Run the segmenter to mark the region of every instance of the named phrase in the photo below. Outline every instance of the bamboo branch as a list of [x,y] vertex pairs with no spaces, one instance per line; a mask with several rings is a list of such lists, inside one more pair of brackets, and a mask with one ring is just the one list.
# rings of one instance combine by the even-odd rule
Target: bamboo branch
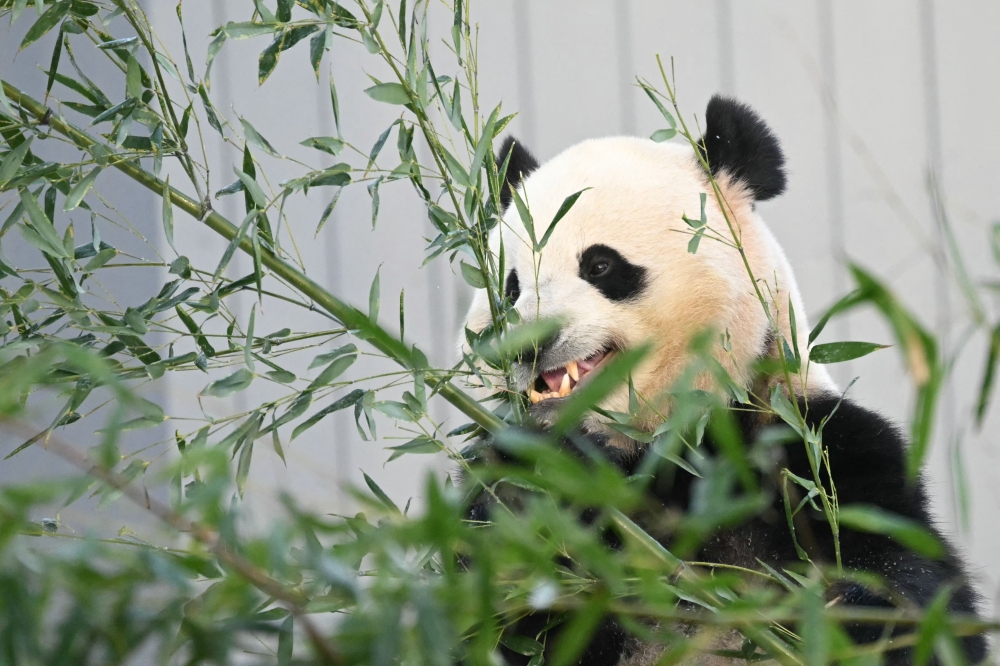
[[[421,371],[410,348],[369,319],[368,315],[333,295],[298,269],[269,250],[261,247],[261,261],[274,274],[321,307],[358,336],[405,368],[417,372]],[[69,139],[82,150],[90,151],[94,146],[103,144],[85,132],[66,121],[63,117],[4,80],[3,88],[10,101],[17,104],[37,121],[46,124]],[[503,428],[503,422],[467,394],[456,387],[449,381],[427,372],[425,378],[428,385],[467,416],[491,433]],[[237,236],[238,228],[226,218],[170,186],[169,195],[172,203],[226,239],[231,240]],[[165,183],[132,161],[124,160],[111,160],[113,166],[157,195],[163,196]],[[238,245],[249,256],[254,256],[253,242],[249,237],[244,237]]]

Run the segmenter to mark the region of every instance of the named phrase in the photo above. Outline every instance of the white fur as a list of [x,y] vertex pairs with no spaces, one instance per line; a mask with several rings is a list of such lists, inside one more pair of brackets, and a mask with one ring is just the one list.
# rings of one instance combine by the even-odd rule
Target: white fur
[[[566,150],[529,175],[519,189],[535,220],[536,237],[540,239],[567,195],[589,187],[558,225],[540,256],[535,256],[515,207],[511,206],[491,239],[492,251],[498,252],[502,234],[508,271],[516,267],[522,292],[516,306],[524,322],[555,317],[563,321],[559,342],[565,361],[587,357],[613,339],[626,347],[651,342],[652,351],[632,377],[637,390],[652,400],[671,387],[689,361],[687,349],[692,336],[707,329],[729,334],[731,349],[727,352],[719,342],[712,352],[735,380],[750,389],[752,364],[759,357],[771,326],[738,250],[705,237],[694,255],[687,250],[691,230],[681,217],[699,218],[701,192],[708,193],[706,211],[710,229],[732,242],[732,235],[707,178],[690,146],[626,137],[587,140]],[[719,182],[734,230],[744,247],[747,260],[782,335],[790,339],[788,305],[790,295],[797,321],[799,349],[805,354],[809,329],[798,289],[785,255],[763,220],[754,212],[748,192],[724,178]],[[588,246],[599,243],[614,248],[630,262],[646,268],[648,283],[640,298],[615,303],[579,277],[578,258]],[[836,390],[825,367],[810,363],[807,377],[793,379],[793,391]],[[481,330],[491,322],[484,290],[476,293],[466,323],[473,332]],[[627,395],[624,389],[606,401],[603,407],[625,411]],[[714,388],[706,377],[704,388]],[[519,388],[527,388],[526,375]]]

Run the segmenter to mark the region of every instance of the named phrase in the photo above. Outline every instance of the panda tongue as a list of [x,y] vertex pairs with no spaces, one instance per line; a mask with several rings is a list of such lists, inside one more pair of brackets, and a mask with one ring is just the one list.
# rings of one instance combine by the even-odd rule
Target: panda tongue
[[542,373],[542,377],[549,389],[554,392],[558,393],[562,384],[563,376],[567,374],[565,367],[561,367]]

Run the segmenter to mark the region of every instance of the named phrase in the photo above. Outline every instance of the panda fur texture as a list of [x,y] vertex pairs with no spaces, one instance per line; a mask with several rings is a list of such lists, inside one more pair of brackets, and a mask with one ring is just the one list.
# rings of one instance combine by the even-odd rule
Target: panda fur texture
[[[686,368],[691,337],[707,329],[729,332],[728,349],[716,344],[713,354],[734,380],[751,390],[766,392],[776,378],[754,376],[761,357],[777,357],[777,336],[757,297],[738,251],[722,243],[703,239],[696,253],[688,253],[689,229],[681,216],[696,218],[700,212],[700,193],[708,192],[705,212],[709,227],[724,237],[732,237],[703,169],[690,146],[629,137],[596,138],[571,147],[542,166],[510,136],[498,154],[498,165],[509,159],[503,200],[504,220],[490,241],[497,252],[502,233],[508,271],[504,287],[524,322],[557,317],[562,323],[557,334],[514,366],[517,389],[549,397],[532,405],[531,417],[544,428],[564,399],[556,397],[574,360],[577,374],[606,358],[606,353],[651,342],[652,350],[632,376],[635,389],[645,397],[663,395]],[[798,348],[806,355],[809,327],[791,268],[779,244],[755,210],[755,203],[782,194],[786,184],[783,155],[775,136],[751,108],[734,100],[715,95],[707,107],[702,145],[752,270],[760,282],[783,338],[791,340],[787,303],[791,302],[798,324]],[[923,482],[906,482],[905,441],[896,425],[844,398],[823,365],[811,364],[806,381],[793,376],[791,389],[813,427],[835,412],[823,429],[823,440],[829,451],[841,505],[869,504],[918,522],[937,535]],[[953,547],[937,562],[913,553],[887,537],[843,529],[840,538],[845,568],[881,574],[898,600],[924,607],[945,584],[954,587],[950,610],[975,614],[979,600]],[[775,567],[798,561],[778,492],[775,508],[735,528],[718,532],[697,555],[700,560],[758,568],[757,558]],[[579,663],[585,666],[607,666],[655,663],[659,652],[636,642],[609,616],[597,632]],[[518,188],[536,221],[552,220],[566,196],[589,187],[555,229],[543,252],[536,280],[531,245],[511,203],[508,185]],[[635,470],[642,459],[644,446],[604,426],[594,413],[581,424],[582,433],[627,474]],[[669,482],[654,478],[649,491],[664,509],[684,510],[696,485],[692,476],[674,467]],[[823,516],[800,514],[815,538],[806,548],[817,561],[834,562],[832,535]],[[880,607],[893,606],[886,597],[857,584],[842,584],[829,593],[838,603]],[[773,473],[784,467],[802,477],[812,477],[802,443],[787,444]],[[477,333],[491,322],[485,292],[478,291],[465,325]],[[753,442],[764,423],[759,413],[732,410],[746,442]],[[960,641],[970,664],[986,659],[986,639],[975,635]],[[845,626],[856,643],[880,639],[882,626]],[[600,404],[607,410],[628,412],[628,392],[625,386]],[[488,520],[490,500],[481,493],[467,510],[469,519]],[[549,620],[545,615],[524,619],[516,630],[531,636]],[[887,664],[912,664],[910,649],[888,651]],[[526,663],[527,658],[503,649],[509,664]],[[710,377],[699,379],[697,388],[719,392]],[[694,663],[735,663],[707,654]],[[506,457],[492,448],[484,460]],[[731,649],[739,649],[742,638],[733,635]]]

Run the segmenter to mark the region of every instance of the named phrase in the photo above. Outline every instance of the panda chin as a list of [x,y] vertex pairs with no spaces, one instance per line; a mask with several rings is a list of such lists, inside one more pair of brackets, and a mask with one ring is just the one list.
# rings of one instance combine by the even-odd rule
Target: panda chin
[[600,367],[615,354],[615,348],[606,347],[582,359],[571,360],[561,365],[540,372],[526,392],[533,405],[541,402],[565,399],[574,390],[585,381],[589,375]]

